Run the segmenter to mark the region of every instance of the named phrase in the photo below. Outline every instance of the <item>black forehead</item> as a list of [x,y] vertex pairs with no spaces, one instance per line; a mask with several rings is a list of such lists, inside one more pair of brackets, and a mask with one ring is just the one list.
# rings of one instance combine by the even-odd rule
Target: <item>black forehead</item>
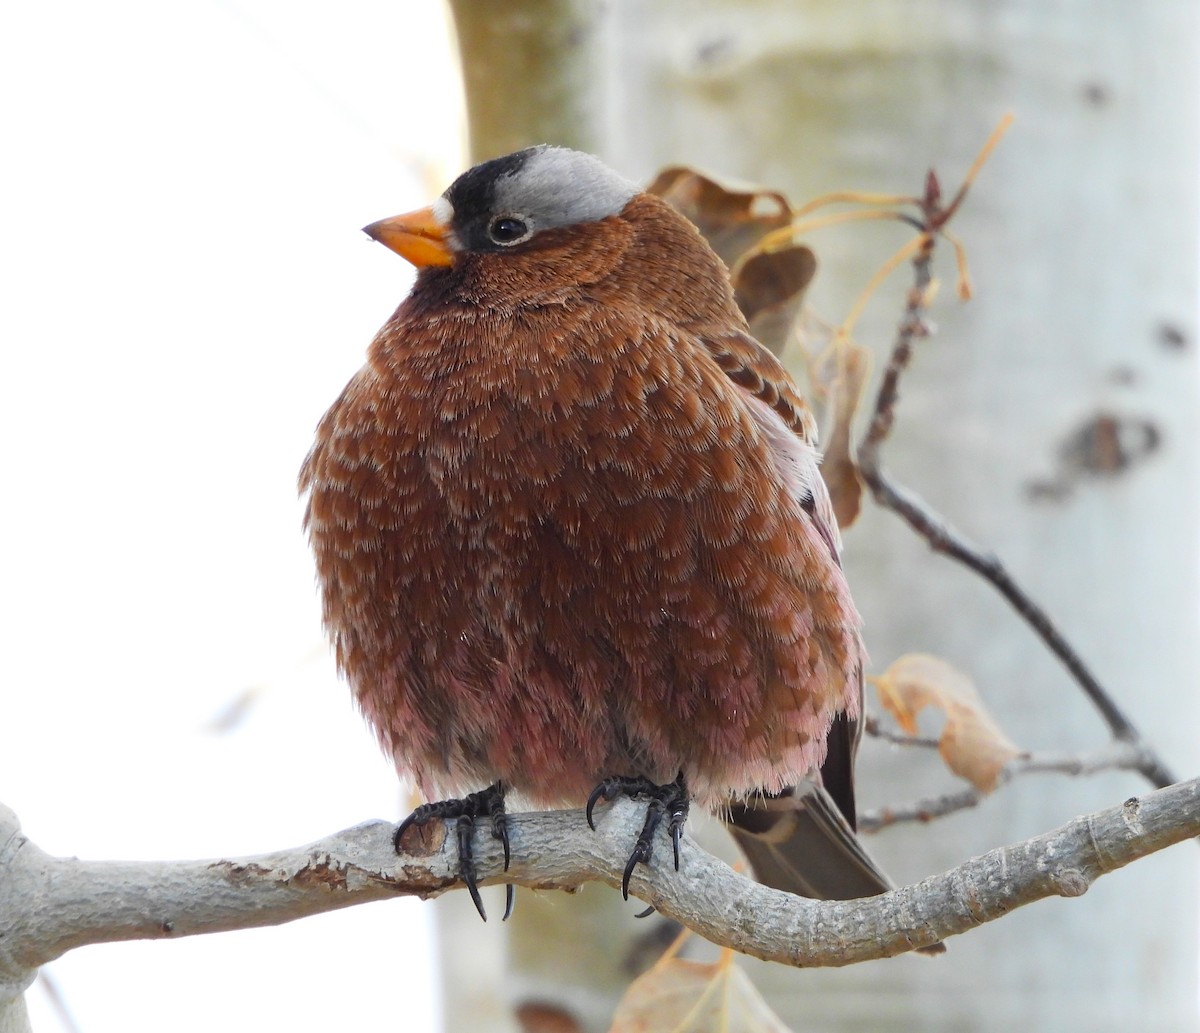
[[533,147],[481,163],[461,175],[447,190],[444,195],[453,208],[455,223],[464,224],[491,213],[494,207],[497,181],[518,174],[532,156],[543,148]]

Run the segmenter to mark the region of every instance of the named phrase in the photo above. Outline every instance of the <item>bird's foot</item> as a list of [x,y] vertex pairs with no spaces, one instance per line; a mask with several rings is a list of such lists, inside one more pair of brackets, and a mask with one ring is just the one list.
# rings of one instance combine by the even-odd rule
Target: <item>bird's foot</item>
[[598,801],[611,800],[621,796],[646,800],[648,805],[645,821],[623,873],[622,892],[625,899],[629,897],[629,881],[635,865],[639,863],[648,864],[651,858],[653,837],[664,817],[669,815],[668,830],[672,840],[675,870],[679,871],[680,855],[680,840],[688,812],[690,800],[684,776],[681,772],[674,782],[659,785],[644,777],[616,776],[604,779],[590,794],[586,807],[586,815],[589,826],[594,830],[593,810]]
[[[459,878],[463,881],[480,916],[485,922],[487,918],[478,888],[473,846],[473,834],[477,825],[486,820],[490,826],[491,836],[502,844],[504,857],[504,871],[508,870],[510,862],[510,848],[504,799],[505,790],[502,783],[498,782],[485,789],[462,798],[427,803],[416,808],[397,828],[393,840],[397,853],[403,853],[401,841],[408,828],[415,826],[420,827],[435,819],[454,820],[457,840],[459,868]],[[507,883],[504,920],[511,916],[514,902],[514,887]]]

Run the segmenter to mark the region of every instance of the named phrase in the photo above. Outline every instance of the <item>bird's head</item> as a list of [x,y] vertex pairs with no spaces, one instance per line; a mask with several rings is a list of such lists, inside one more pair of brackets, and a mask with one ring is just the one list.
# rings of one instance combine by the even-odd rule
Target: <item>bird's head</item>
[[447,280],[454,293],[472,302],[506,304],[548,301],[616,274],[632,293],[653,289],[656,280],[677,280],[679,268],[689,269],[700,282],[728,283],[723,267],[685,219],[589,154],[542,144],[488,161],[465,172],[431,206],[371,224],[363,231],[417,266],[425,280]]

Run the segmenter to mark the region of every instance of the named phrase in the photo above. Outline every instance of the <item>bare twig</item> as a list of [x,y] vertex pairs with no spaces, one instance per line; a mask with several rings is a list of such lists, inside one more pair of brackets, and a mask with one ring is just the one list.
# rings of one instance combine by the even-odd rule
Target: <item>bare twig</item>
[[[804,967],[836,966],[903,953],[967,931],[1045,896],[1080,896],[1098,877],[1172,844],[1200,834],[1200,778],[1073,820],[1056,830],[970,860],[948,872],[879,896],[851,901],[811,901],[753,883],[686,838],[681,871],[674,871],[668,849],[655,852],[653,865],[637,865],[631,879],[632,893],[712,942],[768,960]],[[304,847],[240,859],[169,862],[99,862],[47,856],[21,834],[13,813],[0,805],[0,1016],[31,982],[37,967],[85,944],[134,939],[161,939],[283,923],[313,914],[398,895],[434,896],[456,887],[456,839],[441,826],[430,827],[429,854],[395,856],[390,823],[363,824]],[[619,887],[628,852],[644,821],[644,806],[621,799],[603,810],[593,833],[579,811],[510,815],[511,864],[506,872],[501,846],[488,835],[475,840],[480,883],[510,882],[533,888],[569,888],[593,880]]]
[[39,974],[39,982],[48,999],[60,1026],[67,1033],[83,1033],[76,1020],[56,979],[50,976],[44,968]]
[[[1106,747],[1084,754],[1065,754],[1047,753],[1027,754],[1010,761],[999,775],[997,789],[1019,775],[1053,773],[1076,776],[1087,775],[1106,770],[1140,770],[1143,758],[1140,749],[1134,744],[1114,739]],[[888,806],[859,812],[857,825],[860,832],[871,833],[895,824],[910,822],[923,822],[977,806],[988,794],[969,786],[958,790],[919,799],[903,805]],[[931,744],[936,747],[937,741],[886,732],[878,735],[884,740],[899,745],[927,747]]]
[[914,284],[908,293],[906,307],[889,360],[883,375],[868,429],[857,455],[860,475],[878,504],[899,514],[932,548],[963,563],[993,585],[1061,661],[1103,717],[1116,740],[1131,745],[1137,753],[1136,769],[1153,784],[1161,788],[1174,782],[1176,778],[1045,613],[1012,578],[997,558],[973,545],[921,499],[886,476],[880,463],[880,450],[893,428],[900,380],[911,359],[915,341],[930,334],[926,307],[932,281],[931,262],[937,237],[963,197],[961,189],[948,208],[941,205],[941,189],[932,171],[927,178],[925,197],[921,203],[925,227],[913,260]]
[[920,798],[907,804],[888,806],[858,813],[857,830],[862,834],[874,833],[893,825],[911,822],[926,823],[935,819],[977,806],[987,795],[968,785],[961,789],[934,796]]
[[900,732],[894,732],[884,727],[877,716],[868,716],[863,723],[863,731],[868,735],[893,745],[908,747],[917,747],[937,750],[941,743],[937,738],[912,736]]

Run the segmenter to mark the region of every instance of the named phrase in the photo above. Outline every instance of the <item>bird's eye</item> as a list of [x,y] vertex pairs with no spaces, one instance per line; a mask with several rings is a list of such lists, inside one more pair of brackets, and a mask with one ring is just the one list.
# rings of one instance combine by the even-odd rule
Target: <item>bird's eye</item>
[[522,220],[509,216],[501,216],[492,220],[488,228],[489,235],[494,242],[503,245],[509,245],[519,242],[529,236],[530,232],[528,225]]

